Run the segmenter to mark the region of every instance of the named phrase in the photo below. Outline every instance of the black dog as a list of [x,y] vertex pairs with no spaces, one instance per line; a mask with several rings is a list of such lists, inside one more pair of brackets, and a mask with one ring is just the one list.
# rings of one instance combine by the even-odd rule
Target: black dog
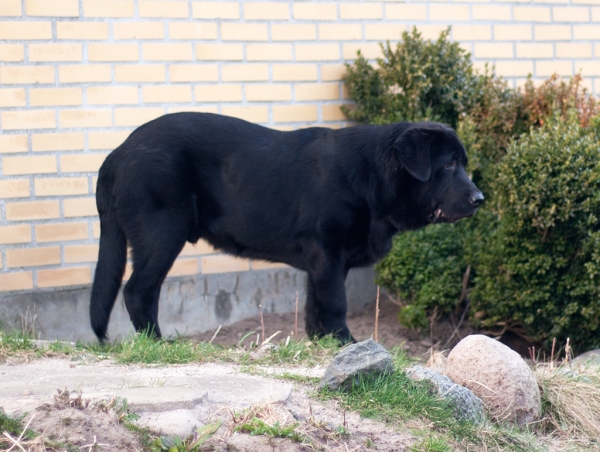
[[430,223],[452,222],[474,214],[484,197],[465,173],[466,153],[454,130],[436,123],[402,123],[380,126],[364,125],[342,129],[310,128],[288,132],[277,131],[236,119],[212,114],[179,113],[163,116],[136,129],[127,140],[107,157],[99,172],[96,197],[101,224],[100,252],[92,290],[90,312],[92,328],[100,341],[105,339],[110,314],[124,274],[128,242],[133,252],[133,272],[124,289],[126,307],[136,330],[150,329],[159,338],[161,333],[157,323],[159,292],[164,279],[186,241],[194,243],[201,237],[217,248],[238,256],[282,262],[307,272],[306,331],[313,338],[331,333],[343,341],[353,340],[346,323],[347,306],[344,282],[349,269],[377,262],[390,250],[393,235],[401,231],[420,228]]

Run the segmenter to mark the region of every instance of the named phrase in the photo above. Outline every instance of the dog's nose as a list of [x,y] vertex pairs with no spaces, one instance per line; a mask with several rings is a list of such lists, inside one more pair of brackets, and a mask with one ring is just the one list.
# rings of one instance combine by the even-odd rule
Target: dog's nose
[[483,203],[484,199],[484,197],[482,193],[478,190],[475,193],[470,196],[470,202],[474,207],[478,207]]

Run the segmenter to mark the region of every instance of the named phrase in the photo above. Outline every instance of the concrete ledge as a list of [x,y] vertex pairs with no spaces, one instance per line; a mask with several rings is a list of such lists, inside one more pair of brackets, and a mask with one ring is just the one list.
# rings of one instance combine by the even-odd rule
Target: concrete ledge
[[[300,310],[304,308],[306,281],[305,273],[292,268],[171,278],[166,280],[161,291],[159,322],[164,336],[191,335],[216,329],[220,325],[225,326],[259,314],[261,305],[264,312],[275,313],[293,312],[295,308],[295,293],[299,293]],[[42,339],[92,342],[96,340],[89,324],[88,310],[91,286],[83,286],[74,288],[13,292],[0,294],[0,320],[3,330],[33,328],[35,335]],[[348,303],[350,312],[360,311],[375,301],[376,291],[373,268],[352,269],[346,281]],[[116,339],[125,336],[133,331],[121,294],[119,294],[109,323],[109,338]]]

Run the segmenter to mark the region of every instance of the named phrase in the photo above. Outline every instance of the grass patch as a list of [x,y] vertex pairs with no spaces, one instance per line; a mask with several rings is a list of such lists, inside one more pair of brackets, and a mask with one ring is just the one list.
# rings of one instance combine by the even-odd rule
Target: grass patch
[[[413,451],[439,451],[454,450],[458,447],[477,448],[488,451],[499,451],[530,452],[543,450],[532,433],[524,430],[489,424],[477,426],[470,423],[457,421],[448,403],[430,394],[427,383],[414,381],[408,378],[404,372],[398,370],[392,374],[388,374],[361,378],[347,390],[321,392],[321,397],[338,399],[345,408],[359,412],[364,417],[375,419],[394,425],[411,420],[417,420],[431,429],[431,434],[416,444]],[[403,352],[395,349],[395,368],[401,369],[407,366],[407,359]]]

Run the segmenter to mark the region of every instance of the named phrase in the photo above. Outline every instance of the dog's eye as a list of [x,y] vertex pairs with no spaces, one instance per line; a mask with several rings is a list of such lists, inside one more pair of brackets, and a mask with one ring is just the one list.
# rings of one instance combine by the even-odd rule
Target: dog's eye
[[445,164],[445,169],[453,169],[455,165],[455,161],[453,160],[454,161]]

